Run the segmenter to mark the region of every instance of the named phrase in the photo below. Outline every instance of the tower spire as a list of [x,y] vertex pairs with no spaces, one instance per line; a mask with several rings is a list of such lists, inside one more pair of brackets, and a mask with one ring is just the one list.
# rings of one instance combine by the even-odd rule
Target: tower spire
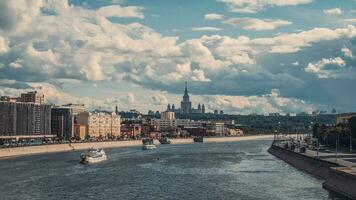
[[186,80],[185,82],[185,88],[184,95],[188,95],[187,82]]

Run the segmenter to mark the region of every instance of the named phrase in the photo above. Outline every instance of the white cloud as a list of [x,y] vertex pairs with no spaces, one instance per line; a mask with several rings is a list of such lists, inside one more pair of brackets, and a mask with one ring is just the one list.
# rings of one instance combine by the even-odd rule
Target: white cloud
[[295,6],[301,4],[307,4],[312,2],[314,0],[218,0],[216,1],[226,3],[230,12],[243,13],[255,13],[259,11],[268,7],[283,6]]
[[[346,65],[345,61],[341,58],[339,57],[335,57],[337,58],[332,58],[328,59],[324,58],[321,60],[317,62],[313,63],[309,63],[307,67],[305,69],[306,72],[314,74],[319,78],[334,78],[338,76],[338,74],[336,73],[340,68],[344,68]],[[330,66],[334,67],[334,69],[332,68],[330,68]]]
[[193,73],[192,80],[196,81],[207,82],[211,81],[210,79],[206,78],[203,70],[199,70],[195,69],[194,71],[193,69]]
[[343,46],[341,50],[341,52],[343,52],[345,56],[345,57],[352,58],[353,60],[354,56],[353,53],[350,49],[345,46]]
[[340,15],[344,12],[339,8],[334,8],[330,9],[327,9],[323,10],[324,13],[330,15]]
[[195,31],[205,31],[203,32],[212,31],[221,31],[222,29],[221,28],[213,27],[193,27],[192,30]]
[[[28,20],[16,19],[11,31],[0,23],[2,42],[0,41],[0,78],[6,80],[23,81],[27,83],[35,82],[49,82],[55,84],[50,87],[61,87],[67,80],[100,85],[101,82],[124,82],[128,84],[134,83],[144,88],[166,90],[170,91],[174,84],[181,83],[185,80],[191,81],[203,88],[207,85],[217,85],[211,93],[230,94],[232,90],[228,91],[226,87],[236,84],[239,90],[249,83],[253,85],[263,82],[263,89],[255,87],[254,91],[263,94],[271,88],[276,88],[280,80],[287,81],[297,79],[290,75],[273,74],[259,64],[257,59],[266,52],[279,53],[294,53],[317,42],[352,38],[356,36],[355,26],[336,29],[318,28],[296,33],[289,33],[270,37],[251,39],[246,36],[235,37],[216,35],[205,35],[199,38],[180,41],[177,37],[167,37],[146,26],[136,22],[123,24],[110,22],[105,16],[115,16],[115,12],[105,15],[95,10],[70,5],[65,1],[48,1],[40,6],[41,10],[54,14],[50,15],[41,12],[31,15]],[[134,103],[135,107],[148,107],[147,103],[141,105],[140,99],[123,95],[117,98],[109,97],[105,100],[97,100],[83,97],[78,99],[90,105],[98,105],[103,104],[108,106],[114,104],[131,105],[126,102]],[[165,102],[164,98],[151,100],[149,95],[146,102],[152,102],[148,106],[162,105],[156,102]],[[65,98],[69,101],[76,102],[76,98]],[[136,97],[141,95],[133,92]],[[282,61],[288,63],[291,61]]]
[[293,53],[297,52],[301,50],[301,48],[310,46],[314,43],[325,41],[329,41],[338,39],[343,38],[352,38],[356,36],[356,27],[351,25],[346,28],[333,29],[323,28],[315,28],[307,31],[303,31],[298,33],[294,33],[282,34],[274,37],[268,38],[258,38],[251,40],[251,44],[256,45],[263,49],[267,48],[266,50],[272,53]]
[[8,50],[9,49],[7,40],[3,37],[1,35],[0,38],[0,54],[2,53],[6,53]]
[[235,114],[246,114],[257,113],[262,114],[279,112],[280,113],[298,113],[302,111],[309,112],[313,110],[314,106],[305,102],[305,101],[293,98],[287,98],[281,97],[278,90],[272,89],[270,93],[265,95],[259,96],[206,96],[203,98],[207,99],[206,105],[212,110],[216,109],[221,110],[226,110]]
[[347,19],[341,19],[340,21],[346,24],[356,24],[356,18],[351,18]]
[[142,9],[143,8],[134,6],[122,7],[118,5],[113,5],[109,6],[101,7],[101,8],[97,10],[97,14],[101,16],[108,17],[114,17],[133,18],[144,18],[144,16],[142,13]]
[[293,23],[285,20],[277,19],[267,19],[247,18],[232,18],[225,21],[223,22],[226,24],[232,25],[232,26],[241,28],[245,30],[253,30],[257,31],[270,30],[276,29],[278,27],[282,26],[286,26],[291,24]]
[[23,67],[21,63],[24,61],[20,59],[17,59],[17,60],[9,64],[9,66],[16,69],[17,68],[22,68]]
[[155,105],[167,105],[168,103],[168,101],[165,95],[158,93],[152,96],[151,97],[151,103]]
[[128,93],[124,95],[123,96],[121,99],[124,103],[132,105],[133,104],[136,102],[136,99],[134,94],[130,92],[131,93]]
[[209,13],[209,14],[204,15],[204,19],[207,20],[220,20],[224,18],[224,16],[220,14],[213,13]]
[[0,29],[2,29],[12,31],[21,31],[27,28],[30,23],[40,14],[40,10],[43,6],[45,1],[41,0],[12,0],[10,1],[0,1]]

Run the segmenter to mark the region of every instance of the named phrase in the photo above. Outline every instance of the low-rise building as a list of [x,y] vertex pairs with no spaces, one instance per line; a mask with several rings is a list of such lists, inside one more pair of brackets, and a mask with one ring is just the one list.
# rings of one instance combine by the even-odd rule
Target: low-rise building
[[210,135],[224,135],[226,132],[225,124],[224,123],[216,122],[214,123],[210,123],[206,125],[207,130],[207,134]]
[[75,139],[79,140],[83,140],[86,139],[87,135],[88,137],[87,132],[87,126],[79,124],[74,124],[74,135]]
[[338,114],[336,117],[336,124],[343,124],[348,123],[348,121],[351,117],[355,117],[356,115],[356,113],[341,113],[343,114]]
[[95,112],[83,112],[78,114],[77,118],[78,124],[84,125],[87,126],[87,133],[89,137],[94,138],[116,138],[120,137],[120,132],[121,134],[120,127],[121,121],[120,116],[113,112],[112,113],[103,111],[99,111]]
[[173,112],[167,111],[163,111],[165,112],[161,112],[161,119],[170,120],[174,120],[175,118],[175,113]]
[[179,127],[198,127],[202,125],[202,122],[200,121],[196,121],[188,119],[151,119],[151,124],[158,126],[160,131],[164,131],[173,129]]
[[142,131],[142,129],[141,124],[122,124],[121,127],[121,138],[127,139],[128,138],[133,138],[137,139],[137,138],[141,137]]

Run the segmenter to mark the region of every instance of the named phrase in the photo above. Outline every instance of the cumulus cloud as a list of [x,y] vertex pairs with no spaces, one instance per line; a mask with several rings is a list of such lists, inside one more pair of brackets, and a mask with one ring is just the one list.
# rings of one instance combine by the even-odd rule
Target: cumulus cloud
[[212,31],[221,31],[222,29],[221,28],[213,27],[205,26],[207,27],[193,27],[192,30],[195,31],[205,31],[203,32]]
[[8,48],[8,43],[4,37],[0,36],[0,55],[2,53],[6,53],[8,51],[9,47]]
[[101,16],[108,17],[115,17],[134,18],[144,18],[144,16],[142,12],[142,9],[143,8],[134,6],[122,7],[118,5],[113,5],[109,6],[101,7],[101,8],[97,10],[97,14]]
[[268,38],[257,38],[251,41],[252,44],[259,45],[262,49],[267,47],[267,51],[274,53],[293,53],[297,52],[301,50],[301,48],[310,46],[314,43],[324,41],[328,41],[335,40],[343,38],[352,38],[356,36],[356,27],[351,25],[346,28],[333,29],[323,28],[315,28],[307,31],[303,31],[298,33],[294,33],[282,34],[274,37]]
[[307,4],[312,2],[314,0],[252,0],[217,0],[218,2],[222,2],[226,4],[227,5],[230,12],[243,13],[255,13],[259,11],[269,7],[284,6],[295,6],[301,4]]
[[[319,42],[337,40],[344,40],[353,39],[356,35],[355,27],[351,25],[347,27],[335,29],[317,28],[300,32],[281,34],[276,36],[251,38],[244,36],[237,37],[217,35],[204,35],[199,38],[180,40],[176,37],[170,37],[162,35],[151,28],[137,22],[117,23],[111,21],[108,17],[132,17],[134,22],[143,17],[143,9],[135,8],[136,14],[122,12],[118,15],[115,10],[124,6],[106,8],[108,12],[71,5],[66,1],[26,1],[22,4],[16,4],[19,0],[1,2],[13,12],[19,12],[22,18],[5,12],[0,14],[12,19],[6,23],[0,22],[1,35],[0,40],[0,80],[7,80],[2,85],[9,88],[28,88],[30,83],[49,83],[59,91],[62,85],[77,82],[81,83],[98,84],[102,82],[135,84],[149,90],[177,92],[177,85],[190,80],[199,94],[230,95],[247,95],[258,96],[269,93],[272,88],[278,88],[282,93],[287,90],[292,91],[296,89],[302,90],[306,83],[297,75],[268,69],[259,59],[270,53],[289,54],[298,52]],[[105,100],[92,100],[88,98],[77,98],[91,105],[98,105],[102,103],[108,106],[114,104],[130,105],[128,101],[140,108],[140,100],[123,95],[119,97]],[[165,102],[164,98],[156,98],[151,99],[149,94],[147,101],[153,106],[157,107],[162,104],[156,102]],[[35,12],[26,11],[22,12],[24,3]],[[277,62],[291,63],[297,60],[304,63],[301,59],[294,58],[290,61],[279,61]],[[75,97],[69,100],[76,103]]]
[[232,25],[232,26],[241,28],[245,30],[263,31],[264,30],[272,30],[277,28],[281,26],[286,26],[291,24],[293,23],[285,20],[277,19],[267,19],[247,18],[232,18],[225,21],[223,22],[226,24]]
[[293,62],[292,65],[295,66],[299,66],[299,62],[295,61],[297,62]]
[[204,19],[207,20],[220,20],[224,18],[224,16],[220,14],[213,13],[209,13],[209,14],[204,15]]
[[151,103],[155,105],[167,105],[168,103],[168,101],[165,95],[158,93],[152,96],[151,97]]
[[341,19],[340,21],[347,24],[356,24],[356,18],[351,18],[347,19]]
[[204,71],[200,70],[197,70],[197,69],[193,71],[193,73],[192,80],[196,81],[200,81],[207,82],[211,81],[211,80],[205,77]]
[[291,98],[287,98],[281,97],[278,90],[272,89],[270,93],[265,95],[259,96],[211,96],[207,97],[206,96],[207,100],[206,104],[208,108],[212,110],[216,109],[223,110],[227,110],[235,114],[248,114],[255,113],[262,114],[279,112],[280,113],[298,113],[302,111],[309,112],[313,111],[314,105],[311,104],[299,99]]
[[353,52],[348,48],[345,46],[344,45],[341,49],[341,52],[344,53],[344,56],[352,59],[354,58]]
[[314,74],[319,78],[329,78],[336,77],[338,76],[337,71],[340,69],[344,68],[346,65],[345,61],[341,58],[339,57],[335,57],[337,58],[330,58],[328,59],[324,58],[321,60],[317,62],[313,63],[309,63],[307,67],[305,69],[306,72]]
[[324,13],[328,15],[340,15],[344,12],[339,8],[333,8],[331,9],[327,9],[323,10]]
[[130,92],[126,94],[121,97],[122,102],[129,104],[134,104],[136,102],[135,95],[132,93]]
[[11,31],[15,31],[16,30],[21,31],[27,28],[28,26],[33,20],[35,18],[40,14],[40,10],[43,6],[44,4],[43,0],[13,0],[9,1],[0,1],[0,29]]

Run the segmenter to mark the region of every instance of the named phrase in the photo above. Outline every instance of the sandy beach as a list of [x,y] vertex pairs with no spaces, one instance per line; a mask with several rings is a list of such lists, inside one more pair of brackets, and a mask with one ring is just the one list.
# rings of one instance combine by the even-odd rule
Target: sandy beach
[[[0,158],[8,158],[18,156],[24,156],[28,155],[41,154],[63,152],[71,151],[84,150],[92,147],[103,148],[118,148],[123,147],[138,146],[142,145],[142,140],[133,140],[131,141],[112,141],[104,142],[82,143],[60,144],[47,145],[31,146],[26,147],[6,148],[0,149]],[[230,142],[250,140],[273,139],[273,135],[259,135],[255,136],[251,136],[231,137],[220,137],[204,138],[204,142],[208,143],[213,142]],[[193,143],[193,138],[187,138],[185,139],[172,139],[172,144],[186,144]],[[159,144],[158,140],[155,140],[154,143]]]

